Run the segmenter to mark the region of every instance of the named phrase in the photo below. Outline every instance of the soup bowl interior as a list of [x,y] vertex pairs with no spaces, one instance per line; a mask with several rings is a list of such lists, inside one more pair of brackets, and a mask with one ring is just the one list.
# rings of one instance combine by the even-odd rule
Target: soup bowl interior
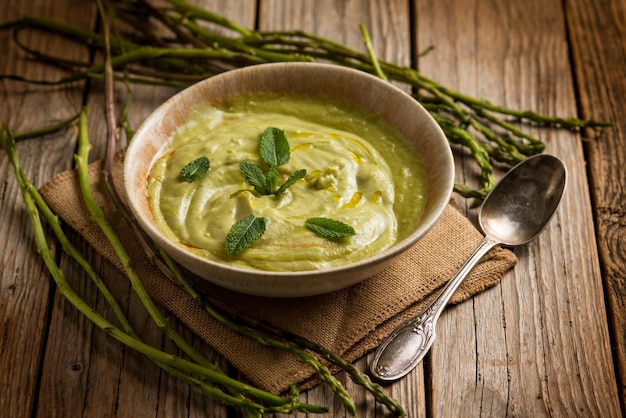
[[[215,284],[237,292],[270,297],[297,297],[323,294],[353,285],[376,274],[423,237],[439,219],[450,198],[453,186],[454,168],[452,154],[445,135],[435,121],[417,101],[389,83],[371,75],[335,65],[306,63],[279,63],[258,65],[230,71],[195,84],[172,97],[153,112],[137,131],[127,150],[124,165],[124,185],[130,209],[142,229],[175,260],[191,272]],[[428,190],[426,204],[421,218],[409,235],[386,251],[366,259],[339,267],[318,270],[289,272],[273,272],[239,268],[206,259],[192,253],[169,239],[158,228],[148,199],[147,180],[151,169],[162,147],[168,143],[176,130],[186,119],[190,111],[202,104],[217,104],[226,97],[251,93],[274,93],[310,97],[317,96],[344,101],[383,117],[402,132],[423,161]]]

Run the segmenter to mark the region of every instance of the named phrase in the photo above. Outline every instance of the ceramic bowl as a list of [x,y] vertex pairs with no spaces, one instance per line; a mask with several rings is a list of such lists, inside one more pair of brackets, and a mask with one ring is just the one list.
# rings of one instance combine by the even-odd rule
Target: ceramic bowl
[[[419,103],[403,91],[389,83],[366,73],[330,64],[302,63],[278,63],[258,65],[230,71],[207,79],[184,90],[164,103],[145,120],[127,149],[124,166],[124,185],[130,207],[139,224],[151,238],[175,260],[193,273],[215,284],[231,290],[253,295],[273,297],[299,297],[323,294],[353,285],[377,273],[422,238],[439,219],[452,193],[454,174],[453,157],[447,140],[437,123]],[[254,92],[259,93],[279,93],[308,96],[321,94],[327,97],[343,100],[380,115],[401,130],[424,162],[428,186],[427,203],[421,219],[408,236],[386,251],[370,258],[339,267],[319,270],[291,272],[273,272],[238,268],[212,261],[193,254],[167,238],[156,225],[147,197],[147,177],[159,150],[167,143],[191,110],[202,104],[211,103],[228,96]]]

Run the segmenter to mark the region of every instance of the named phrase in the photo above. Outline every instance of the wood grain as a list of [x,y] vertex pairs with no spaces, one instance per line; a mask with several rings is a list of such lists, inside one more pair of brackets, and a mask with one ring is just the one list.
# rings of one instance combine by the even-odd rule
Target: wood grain
[[[443,416],[622,416],[626,394],[626,283],[624,137],[626,50],[626,1],[538,0],[511,2],[495,0],[385,1],[345,0],[235,0],[195,0],[199,4],[250,28],[257,24],[262,29],[302,29],[365,51],[358,25],[365,23],[379,58],[405,65],[415,63],[423,73],[450,87],[510,107],[566,116],[577,115],[609,120],[616,124],[597,140],[588,134],[530,127],[568,167],[568,189],[556,217],[537,241],[515,250],[520,262],[501,284],[445,312],[438,329],[439,338],[426,361],[404,379],[384,388],[404,404],[408,417]],[[56,291],[34,248],[31,229],[5,155],[0,155],[0,389],[0,416],[168,417],[179,416],[244,417],[243,413],[227,408],[164,372],[146,359],[116,343],[76,312]],[[51,88],[2,80],[0,87],[0,121],[18,132],[32,130],[75,114],[85,102],[90,107],[89,130],[93,146],[92,159],[103,158],[105,133],[102,86],[98,81]],[[71,166],[77,132],[72,130],[18,144],[23,166],[37,185]],[[71,230],[70,238],[91,260],[123,303],[133,324],[144,339],[169,351],[178,352],[155,329],[123,276],[97,255]],[[96,8],[91,2],[34,0],[30,2],[9,1],[0,5],[0,23],[28,14],[57,18],[88,28],[96,27]],[[63,73],[29,60],[10,41],[10,33],[0,31],[0,73],[16,73],[27,77],[55,79]],[[130,117],[135,128],[157,106],[173,93],[172,89],[135,86]],[[86,49],[39,32],[23,33],[19,39],[48,52],[82,60],[90,58]],[[79,293],[100,308],[104,302],[77,267],[59,252],[58,261]],[[342,374],[338,376],[355,399],[360,417],[389,416],[371,397]],[[329,406],[328,417],[348,416],[328,387],[320,386],[301,394],[304,401]],[[458,180],[476,185],[476,168],[462,150],[454,147]],[[229,369],[228,365],[172,318],[173,325],[209,357]],[[476,211],[459,199],[469,219],[476,220]],[[119,85],[116,101],[122,104],[126,91]],[[370,362],[367,356],[355,364],[364,371]],[[417,54],[432,45],[436,49],[418,59]]]
[[615,353],[622,410],[626,410],[626,247],[626,175],[623,170],[626,165],[626,129],[624,96],[626,98],[626,3],[622,1],[587,2],[574,0],[564,2],[574,63],[574,73],[580,98],[581,113],[585,117],[613,122],[613,127],[606,130],[599,139],[592,136],[585,146],[588,157],[598,246],[613,339],[612,347]]

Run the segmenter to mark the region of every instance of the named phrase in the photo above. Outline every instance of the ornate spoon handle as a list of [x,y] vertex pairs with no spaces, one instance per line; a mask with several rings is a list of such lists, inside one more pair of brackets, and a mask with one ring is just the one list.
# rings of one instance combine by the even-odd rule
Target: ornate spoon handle
[[485,237],[471,255],[432,303],[418,316],[407,321],[396,329],[380,346],[370,367],[372,375],[381,380],[389,381],[398,379],[409,373],[423,358],[430,348],[436,337],[436,322],[451,297],[467,275],[484,255],[499,242],[489,237]]

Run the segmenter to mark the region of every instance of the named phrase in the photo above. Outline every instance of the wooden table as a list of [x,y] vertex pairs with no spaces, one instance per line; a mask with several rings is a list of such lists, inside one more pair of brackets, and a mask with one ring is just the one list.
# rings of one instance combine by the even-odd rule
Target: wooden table
[[[425,74],[454,89],[507,106],[549,114],[600,119],[615,123],[601,137],[569,131],[529,128],[547,143],[547,151],[564,159],[570,173],[564,200],[548,229],[532,244],[514,250],[520,261],[498,286],[446,311],[439,326],[439,337],[425,362],[407,377],[386,389],[403,403],[409,417],[431,416],[618,417],[626,410],[626,174],[622,168],[626,162],[626,0],[541,0],[516,1],[497,0],[345,0],[228,0],[196,1],[246,27],[266,29],[304,29],[363,50],[358,23],[367,25],[379,58],[417,67]],[[59,296],[34,246],[32,232],[13,174],[3,153],[0,166],[0,417],[43,417],[240,416],[162,372],[154,364],[105,336]],[[17,132],[30,131],[75,114],[84,102],[91,107],[90,129],[96,159],[102,157],[105,130],[100,82],[78,83],[63,87],[44,87],[6,81],[0,83],[0,120]],[[48,137],[21,142],[18,147],[26,173],[39,186],[55,174],[72,167],[77,132],[70,129]],[[67,21],[89,28],[96,26],[96,8],[89,2],[77,0],[7,0],[0,5],[0,23],[31,13]],[[54,80],[62,72],[29,60],[12,43],[6,31],[0,34],[0,72]],[[75,44],[34,33],[23,36],[22,41],[52,53],[85,60],[90,52]],[[167,89],[137,88],[131,118],[136,125],[174,91]],[[144,314],[134,314],[138,304],[127,287],[114,290],[128,297],[129,317],[152,344],[159,344],[162,338]],[[55,257],[86,299],[97,305],[99,296],[60,250]],[[344,410],[327,389],[318,387],[303,394],[309,402],[330,406],[329,416],[345,416]],[[358,404],[360,416],[384,416],[383,408],[351,383],[345,382]],[[467,156],[455,149],[458,180],[472,184],[476,173]],[[69,230],[71,236],[107,278],[119,274]],[[472,221],[477,212],[459,199]],[[416,59],[418,53],[432,45],[436,49]],[[356,366],[365,369],[368,359],[361,359]]]

